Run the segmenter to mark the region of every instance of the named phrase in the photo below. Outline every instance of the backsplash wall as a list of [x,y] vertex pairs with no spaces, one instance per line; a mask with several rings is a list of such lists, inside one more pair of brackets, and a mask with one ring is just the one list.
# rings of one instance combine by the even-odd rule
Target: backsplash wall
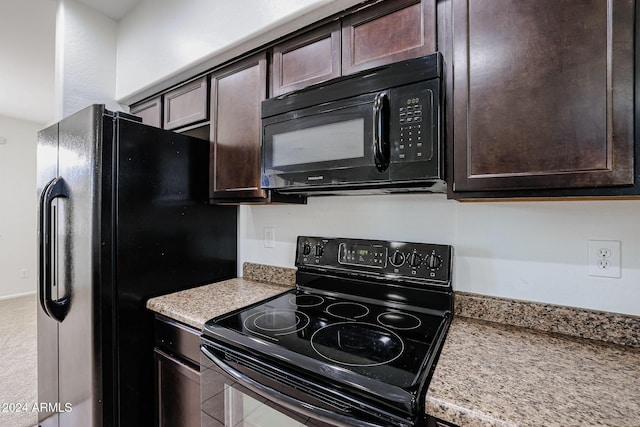
[[[640,316],[640,200],[604,201],[514,202],[462,203],[448,200],[443,195],[417,195],[351,196],[309,198],[307,206],[240,206],[239,231],[239,265],[246,261],[289,267],[293,267],[296,237],[300,235],[312,235],[412,241],[450,244],[454,246],[454,290],[629,314]],[[622,274],[619,280],[587,276],[587,240],[618,240],[622,242],[621,251]],[[263,227],[275,227],[275,248],[265,248],[263,242]]]
[[[640,201],[509,202],[461,203],[446,200],[445,195],[387,195],[375,196],[310,198],[307,206],[241,206],[239,222],[239,266],[246,261],[293,267],[296,235],[305,234],[450,243],[455,247],[454,289],[491,295],[640,315]],[[356,4],[359,0],[291,0],[276,2],[250,1],[253,6],[225,15],[226,19],[211,27],[219,11],[204,0],[173,2],[169,0],[142,0],[118,26],[116,98],[120,99],[188,68],[196,62],[235,53],[234,49],[249,39],[259,44],[261,33],[267,39],[277,25],[295,18],[295,26],[300,26],[326,15]],[[618,279],[593,278],[586,275],[587,243],[589,239],[622,240],[622,277]],[[275,227],[276,248],[264,248],[263,227]],[[293,27],[284,28],[280,31],[293,31]]]

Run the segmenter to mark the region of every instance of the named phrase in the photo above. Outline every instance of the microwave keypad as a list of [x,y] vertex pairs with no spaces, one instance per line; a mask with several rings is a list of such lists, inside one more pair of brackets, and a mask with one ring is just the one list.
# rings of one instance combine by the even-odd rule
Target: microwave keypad
[[427,160],[431,157],[431,153],[425,150],[423,139],[422,106],[420,103],[420,98],[410,98],[405,101],[399,109],[399,119],[400,125],[399,140],[395,142],[398,153],[399,160],[412,161]]

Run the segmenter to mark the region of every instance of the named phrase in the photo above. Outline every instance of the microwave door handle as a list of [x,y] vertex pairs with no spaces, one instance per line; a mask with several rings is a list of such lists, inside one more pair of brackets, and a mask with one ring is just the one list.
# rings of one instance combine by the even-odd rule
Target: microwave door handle
[[390,154],[389,131],[388,127],[389,123],[389,104],[388,97],[386,92],[380,92],[375,97],[373,105],[373,143],[374,159],[376,167],[379,172],[383,172],[387,170],[390,160]]

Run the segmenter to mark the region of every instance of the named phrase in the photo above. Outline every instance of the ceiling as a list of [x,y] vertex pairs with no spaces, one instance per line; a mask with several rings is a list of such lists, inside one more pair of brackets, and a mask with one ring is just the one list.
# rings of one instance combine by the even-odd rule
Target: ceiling
[[[54,107],[55,27],[55,18],[58,0],[1,0],[0,5],[0,115],[46,124],[52,120]],[[121,20],[140,0],[75,0],[87,5],[116,20]]]
[[[83,3],[99,11],[105,15],[117,21],[123,18],[140,0],[107,0],[109,1],[101,0],[77,0],[78,2]],[[16,1],[18,0],[11,0]]]

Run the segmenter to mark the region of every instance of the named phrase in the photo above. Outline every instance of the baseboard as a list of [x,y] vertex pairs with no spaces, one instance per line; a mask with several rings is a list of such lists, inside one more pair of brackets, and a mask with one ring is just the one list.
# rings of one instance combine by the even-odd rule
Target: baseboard
[[26,296],[33,295],[37,292],[34,291],[29,292],[23,293],[10,295],[4,296],[0,296],[0,301],[5,300],[22,297]]

